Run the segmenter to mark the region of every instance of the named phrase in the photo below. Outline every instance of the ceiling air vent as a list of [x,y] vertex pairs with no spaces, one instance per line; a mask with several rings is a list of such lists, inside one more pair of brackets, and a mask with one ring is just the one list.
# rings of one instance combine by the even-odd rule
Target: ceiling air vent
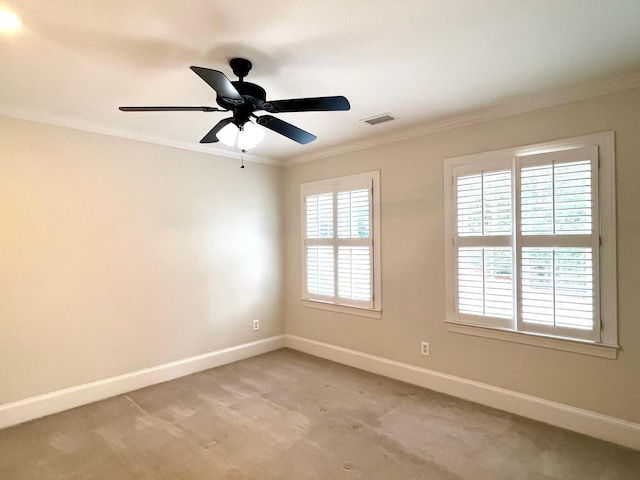
[[384,114],[376,115],[376,116],[361,120],[362,121],[371,125],[374,125],[394,120],[397,118],[388,113]]

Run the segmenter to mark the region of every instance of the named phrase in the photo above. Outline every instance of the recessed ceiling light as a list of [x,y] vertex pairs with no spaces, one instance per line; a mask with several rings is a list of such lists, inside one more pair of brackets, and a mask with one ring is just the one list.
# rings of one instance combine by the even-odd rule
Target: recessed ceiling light
[[0,32],[5,33],[10,33],[15,32],[21,29],[23,23],[21,18],[15,13],[8,9],[4,7],[0,7]]

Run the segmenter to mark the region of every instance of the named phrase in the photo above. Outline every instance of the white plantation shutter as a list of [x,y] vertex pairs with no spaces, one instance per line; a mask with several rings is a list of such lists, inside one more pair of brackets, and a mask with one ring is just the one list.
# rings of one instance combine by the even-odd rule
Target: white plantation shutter
[[456,210],[455,220],[456,232],[453,241],[457,250],[456,291],[456,305],[458,313],[468,322],[501,327],[508,327],[513,321],[514,300],[513,253],[511,236],[513,229],[513,199],[512,176],[509,162],[498,162],[484,169],[473,169],[466,168],[458,170],[454,183],[455,188]]
[[333,197],[331,193],[326,193],[317,195],[309,195],[306,200],[307,204],[306,212],[307,238],[333,238]]
[[[522,319],[524,323],[543,325],[550,327],[561,327],[592,330],[595,310],[594,303],[593,252],[588,248],[528,248],[524,247],[522,253],[521,279],[522,291]],[[535,327],[529,326],[529,329],[535,330]]]
[[508,247],[497,248],[487,247],[460,247],[458,251],[458,305],[460,313],[475,315],[490,316],[511,319],[513,315],[513,285],[512,250]]
[[594,146],[568,149],[545,153],[522,155],[510,159],[464,164],[451,169],[453,214],[452,243],[454,254],[450,257],[456,265],[453,274],[454,291],[453,300],[457,320],[473,324],[576,339],[598,341],[600,333],[599,236],[597,216],[598,208],[598,147]]
[[525,156],[517,160],[516,175],[519,179],[519,192],[517,199],[519,226],[517,234],[518,256],[520,265],[518,282],[519,300],[518,330],[589,340],[598,340],[600,331],[599,300],[599,233],[593,218],[598,208],[597,179],[598,147],[584,147],[555,152]]
[[363,174],[310,184],[302,186],[304,251],[303,256],[303,298],[341,305],[372,309],[374,305],[374,254],[373,231],[373,174]]
[[306,238],[316,240],[308,244],[306,253],[307,263],[307,276],[308,292],[317,295],[333,295],[334,285],[334,273],[333,250],[332,246],[321,239],[331,239],[333,235],[333,221],[334,217],[333,208],[333,195],[329,193],[310,195],[306,196]]
[[341,238],[370,238],[370,187],[361,189],[338,192],[337,196],[338,214],[338,236]]
[[501,170],[503,171],[490,172],[458,177],[457,182],[457,224],[458,236],[493,235],[509,235],[512,230],[512,207],[511,170]]
[[523,235],[586,234],[592,234],[592,211],[591,162],[587,160],[568,163],[540,165],[522,168],[521,173],[521,229]]
[[310,294],[322,296],[333,296],[334,292],[334,270],[333,247],[329,246],[307,246],[307,289]]
[[370,188],[355,190],[337,192],[337,201],[338,213],[337,217],[338,233],[338,297],[366,302],[370,301],[372,292],[371,287],[372,264],[371,258],[370,211]]
[[369,302],[371,298],[371,256],[369,247],[338,246],[338,296],[342,298],[355,300]]

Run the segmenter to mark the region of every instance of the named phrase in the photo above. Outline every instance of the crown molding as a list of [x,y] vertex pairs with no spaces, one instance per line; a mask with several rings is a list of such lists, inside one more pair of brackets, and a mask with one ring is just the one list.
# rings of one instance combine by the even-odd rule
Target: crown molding
[[640,72],[633,73],[602,81],[564,88],[499,105],[495,105],[470,113],[432,122],[400,133],[394,133],[354,142],[339,146],[284,159],[281,164],[286,167],[354,152],[424,136],[435,133],[476,124],[582,100],[640,87]]
[[[408,129],[403,132],[377,136],[301,155],[277,159],[248,154],[243,155],[246,161],[276,166],[286,167],[390,144],[445,131],[573,102],[640,87],[640,72],[637,71],[610,79],[567,87],[502,104],[490,106],[473,112],[427,123],[419,127]],[[158,136],[141,134],[120,128],[109,126],[67,116],[39,112],[27,109],[0,107],[0,115],[31,121],[166,146],[240,160],[240,152],[223,148],[170,140]]]
[[[223,148],[170,140],[158,136],[141,134],[120,128],[109,126],[67,116],[38,112],[29,109],[0,107],[0,115],[13,118],[95,133],[149,143],[208,154],[223,157],[237,159],[241,158],[240,152]],[[277,166],[282,166],[282,162],[268,158],[244,153],[244,161]]]

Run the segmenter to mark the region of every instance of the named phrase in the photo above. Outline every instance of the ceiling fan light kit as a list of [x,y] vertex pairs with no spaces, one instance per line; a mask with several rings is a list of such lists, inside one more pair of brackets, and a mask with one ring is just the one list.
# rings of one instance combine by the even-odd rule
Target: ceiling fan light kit
[[245,151],[255,148],[264,138],[264,133],[255,123],[248,121],[239,128],[235,123],[231,122],[226,125],[218,132],[217,136],[220,142],[229,147],[233,147],[237,145],[238,149]]
[[270,114],[287,112],[328,111],[345,111],[350,109],[349,101],[344,96],[317,97],[267,101],[265,90],[258,85],[244,81],[252,67],[251,61],[241,58],[232,58],[229,65],[239,80],[231,81],[220,71],[194,66],[190,68],[217,92],[216,101],[221,108],[204,106],[200,107],[163,106],[127,107],[120,107],[120,111],[133,112],[166,111],[197,111],[210,112],[227,111],[232,112],[232,116],[221,120],[201,139],[199,143],[214,143],[219,141],[227,146],[245,151],[256,147],[264,139],[264,132],[258,125],[282,135],[301,144],[307,144],[316,139],[314,135],[299,128],[272,115],[254,115],[258,111],[264,111]]

